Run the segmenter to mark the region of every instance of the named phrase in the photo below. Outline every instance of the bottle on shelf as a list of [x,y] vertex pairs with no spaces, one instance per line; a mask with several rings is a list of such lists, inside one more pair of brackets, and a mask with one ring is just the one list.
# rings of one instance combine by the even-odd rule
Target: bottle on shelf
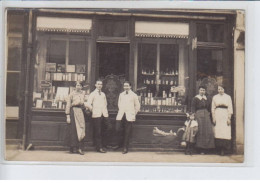
[[169,82],[168,79],[166,79],[165,83],[167,86]]

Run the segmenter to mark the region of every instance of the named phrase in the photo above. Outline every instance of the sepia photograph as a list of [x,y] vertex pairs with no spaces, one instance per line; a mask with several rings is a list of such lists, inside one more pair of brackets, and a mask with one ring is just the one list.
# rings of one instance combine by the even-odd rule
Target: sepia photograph
[[5,144],[4,160],[10,162],[101,162],[118,163],[122,162],[165,163],[221,163],[237,165],[244,163],[245,89],[245,16],[247,12],[242,9],[203,9],[141,8],[5,8],[5,54]]

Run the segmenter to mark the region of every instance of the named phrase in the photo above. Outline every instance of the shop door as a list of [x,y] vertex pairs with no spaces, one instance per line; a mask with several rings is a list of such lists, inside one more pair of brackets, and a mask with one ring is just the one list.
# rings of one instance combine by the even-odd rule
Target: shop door
[[130,50],[129,44],[117,43],[98,43],[97,46],[97,56],[98,60],[97,77],[96,79],[102,79],[103,81],[103,90],[106,94],[108,105],[108,110],[111,111],[117,110],[117,102],[119,94],[122,90],[122,85],[124,81],[129,79],[129,48]]

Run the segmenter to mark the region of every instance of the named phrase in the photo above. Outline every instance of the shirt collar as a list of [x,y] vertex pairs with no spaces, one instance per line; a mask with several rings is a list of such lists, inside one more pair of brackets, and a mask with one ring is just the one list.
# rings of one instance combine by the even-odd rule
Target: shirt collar
[[204,99],[207,100],[207,97],[205,95],[201,96],[202,95],[196,95],[196,97],[200,100]]
[[[97,89],[94,90],[96,91],[94,92],[99,93],[99,90]],[[101,93],[102,93],[101,89],[100,92]]]
[[[129,95],[132,91],[131,88],[128,92]],[[126,91],[124,91],[125,96],[126,95]]]

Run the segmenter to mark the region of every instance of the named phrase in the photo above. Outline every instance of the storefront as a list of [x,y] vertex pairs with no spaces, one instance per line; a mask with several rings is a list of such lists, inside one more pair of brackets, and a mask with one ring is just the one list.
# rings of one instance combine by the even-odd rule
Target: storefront
[[[122,81],[129,80],[133,85],[133,89],[138,95],[141,105],[141,110],[137,116],[137,120],[134,126],[131,148],[139,150],[166,149],[180,150],[178,140],[170,140],[166,138],[155,137],[152,132],[154,127],[167,131],[177,131],[183,124],[186,118],[185,113],[190,110],[191,100],[196,94],[200,84],[207,86],[207,92],[210,97],[217,93],[217,84],[223,84],[227,86],[226,91],[234,100],[234,27],[236,23],[237,11],[207,11],[203,12],[185,11],[117,10],[83,10],[79,11],[69,10],[38,9],[30,11],[29,20],[28,41],[31,42],[30,68],[27,76],[29,93],[26,120],[26,135],[25,146],[31,144],[36,147],[45,146],[63,146],[66,130],[66,121],[64,111],[66,104],[65,100],[68,94],[72,91],[76,81],[85,81],[85,88],[88,93],[94,89],[94,84],[97,79],[103,79],[104,84],[103,89],[106,94],[111,123],[115,118],[117,111],[117,98],[122,89]],[[87,118],[86,146],[90,147],[92,143],[92,133],[91,124]],[[235,118],[233,118],[232,129],[234,147],[236,144],[236,131]]]

